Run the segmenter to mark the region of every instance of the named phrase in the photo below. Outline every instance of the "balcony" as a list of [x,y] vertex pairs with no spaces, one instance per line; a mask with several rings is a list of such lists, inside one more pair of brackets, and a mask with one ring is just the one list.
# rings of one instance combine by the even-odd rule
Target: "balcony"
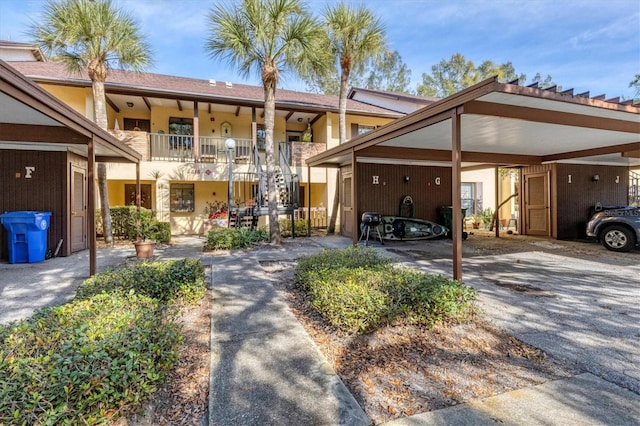
[[[199,137],[195,144],[193,135],[182,135],[155,133],[149,133],[149,159],[152,161],[166,161],[212,163],[228,164],[229,160],[229,152],[225,145],[226,138],[203,136]],[[235,163],[247,163],[252,162],[251,154],[252,150],[252,139],[234,139],[236,147],[232,158]]]

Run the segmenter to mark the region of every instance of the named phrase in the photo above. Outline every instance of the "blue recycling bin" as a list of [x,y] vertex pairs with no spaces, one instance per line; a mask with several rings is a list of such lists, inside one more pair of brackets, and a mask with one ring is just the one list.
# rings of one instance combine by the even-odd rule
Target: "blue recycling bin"
[[44,260],[47,248],[47,233],[50,223],[51,212],[21,211],[15,211],[13,212],[7,212],[0,215],[0,221],[8,232],[8,250],[10,263],[31,263],[40,262]]

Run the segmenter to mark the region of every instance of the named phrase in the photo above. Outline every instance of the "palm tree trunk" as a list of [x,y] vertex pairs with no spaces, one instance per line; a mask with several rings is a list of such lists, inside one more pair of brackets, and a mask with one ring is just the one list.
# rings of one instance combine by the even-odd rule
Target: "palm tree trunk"
[[103,235],[106,243],[111,244],[113,241],[112,228],[110,212],[108,201],[107,182],[107,178],[106,163],[98,163],[97,168],[98,186],[101,203],[101,217],[103,224]]
[[[103,224],[103,231],[105,242],[109,244],[113,242],[113,235],[108,197],[107,176],[106,163],[98,163],[97,170],[98,186],[101,208],[101,217]],[[106,108],[106,99],[104,87],[104,81],[93,81],[92,86],[94,102],[94,118],[97,125],[106,131],[108,126]]]
[[[342,144],[346,141],[346,114],[347,94],[349,74],[349,71],[343,68],[341,75],[339,99],[339,143]],[[326,233],[331,234],[335,233],[336,224],[338,215],[339,203],[339,196],[340,174],[338,169],[336,172],[336,186],[332,204],[331,214]]]
[[267,186],[268,199],[269,225],[270,238],[271,244],[277,245],[281,245],[281,237],[278,219],[277,205],[278,201],[278,195],[276,191],[275,178],[274,134],[275,118],[275,84],[270,84],[264,82],[265,110],[264,112],[265,132],[266,130],[265,143]]

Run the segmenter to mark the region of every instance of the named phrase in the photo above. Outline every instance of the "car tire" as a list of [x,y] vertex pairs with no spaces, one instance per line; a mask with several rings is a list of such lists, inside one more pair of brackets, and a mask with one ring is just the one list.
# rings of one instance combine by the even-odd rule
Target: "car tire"
[[632,232],[624,226],[614,225],[605,227],[600,235],[600,242],[606,249],[617,252],[627,252],[632,250],[635,245],[635,238]]

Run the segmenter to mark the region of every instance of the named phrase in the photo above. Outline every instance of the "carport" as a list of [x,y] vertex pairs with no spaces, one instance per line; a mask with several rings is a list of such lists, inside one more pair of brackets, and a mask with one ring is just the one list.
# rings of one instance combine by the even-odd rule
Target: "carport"
[[2,177],[0,181],[0,212],[7,210],[47,210],[55,204],[59,222],[50,233],[54,233],[54,241],[60,240],[70,245],[64,254],[71,254],[71,228],[77,225],[80,230],[75,238],[81,249],[89,247],[90,252],[89,271],[92,276],[96,271],[96,246],[95,223],[96,197],[94,173],[97,162],[136,163],[136,178],[139,195],[140,154],[111,135],[83,116],[54,97],[5,63],[0,60],[0,161]]
[[[601,96],[591,97],[586,93],[574,95],[572,89],[559,92],[554,88],[547,89],[519,86],[517,82],[501,83],[492,78],[425,107],[395,121],[308,159],[307,167],[350,167],[352,171],[350,191],[354,206],[358,205],[358,185],[370,176],[358,177],[358,164],[368,163],[375,164],[442,166],[451,168],[451,196],[453,211],[453,223],[461,223],[461,171],[466,170],[502,167],[535,166],[570,163],[629,167],[640,167],[640,109],[638,105]],[[453,226],[453,279],[462,279],[462,228]],[[358,215],[353,213],[349,219],[351,229],[358,230]],[[357,244],[358,232],[352,232],[353,243]],[[573,189],[579,191],[577,184]]]

